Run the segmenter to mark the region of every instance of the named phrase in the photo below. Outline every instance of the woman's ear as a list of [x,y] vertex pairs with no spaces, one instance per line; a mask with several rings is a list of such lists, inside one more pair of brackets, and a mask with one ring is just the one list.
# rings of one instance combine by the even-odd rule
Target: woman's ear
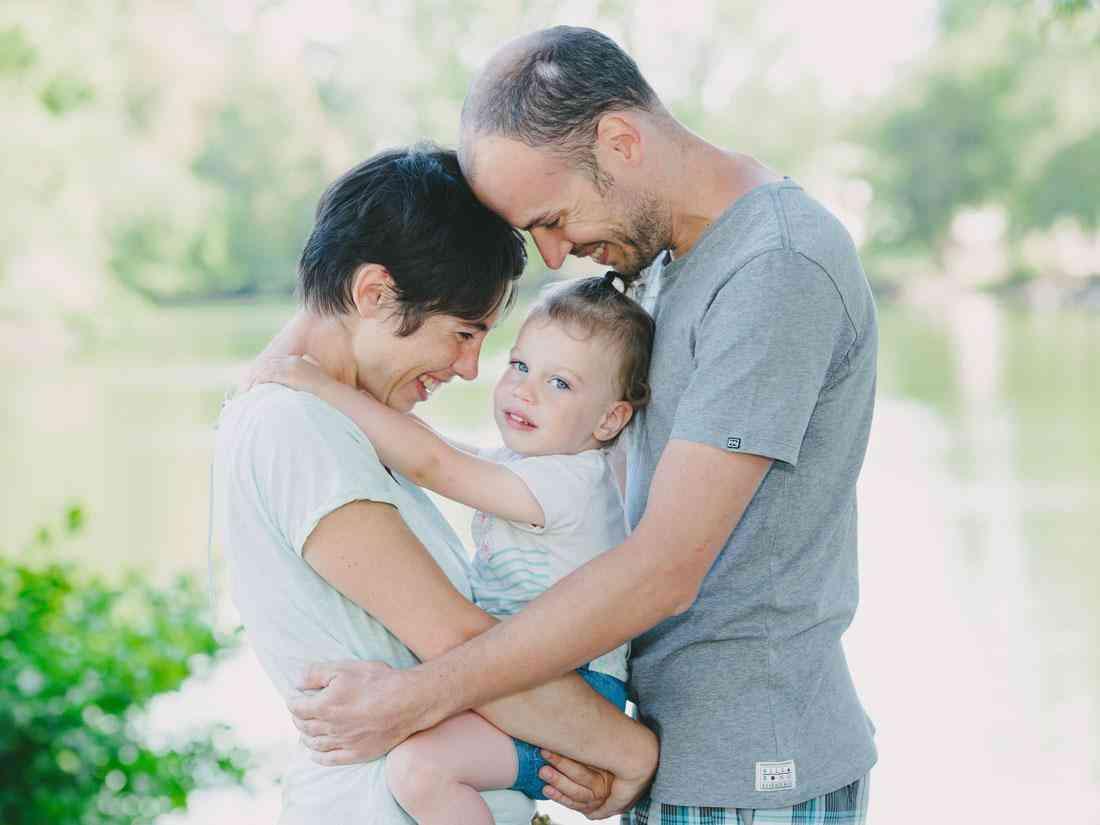
[[629,422],[633,413],[633,406],[625,400],[619,400],[609,407],[594,431],[593,435],[599,442],[606,442],[618,435]]
[[379,264],[367,263],[359,266],[353,276],[351,291],[351,296],[357,312],[361,318],[374,317],[392,301],[394,296],[394,282],[387,269]]

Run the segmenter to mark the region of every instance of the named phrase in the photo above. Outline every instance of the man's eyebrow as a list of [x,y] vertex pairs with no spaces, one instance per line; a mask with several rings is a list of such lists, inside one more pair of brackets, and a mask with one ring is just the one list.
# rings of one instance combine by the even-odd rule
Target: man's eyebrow
[[532,220],[524,226],[519,228],[523,231],[530,231],[535,227],[548,221],[551,213],[549,212],[544,212]]

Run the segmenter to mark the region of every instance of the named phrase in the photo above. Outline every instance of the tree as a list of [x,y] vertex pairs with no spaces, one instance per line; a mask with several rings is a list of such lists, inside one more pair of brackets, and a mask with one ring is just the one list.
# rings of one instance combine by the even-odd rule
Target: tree
[[27,554],[0,554],[0,820],[7,825],[38,825],[43,822],[88,825],[151,825],[160,814],[185,809],[190,792],[205,785],[242,782],[246,765],[245,754],[211,732],[162,749],[148,745],[142,729],[142,712],[154,697],[179,688],[185,679],[223,654],[230,640],[217,637],[203,619],[205,606],[202,592],[187,578],[157,589],[133,576],[115,587],[53,554],[54,538],[78,533],[84,521],[80,508],[71,508],[61,528],[41,528]]
[[928,267],[941,272],[954,221],[962,210],[996,206],[1007,214],[1007,244],[1014,249],[1027,233],[1046,229],[1063,217],[1095,229],[1100,190],[1096,149],[1100,123],[1100,109],[1080,104],[1094,94],[1093,79],[1100,74],[1100,53],[1086,36],[1071,28],[1050,29],[1034,2],[995,3],[990,0],[953,0],[943,5],[941,43],[916,71],[878,107],[860,136],[870,150],[866,173],[874,191],[868,252],[878,269],[902,258],[925,260]]

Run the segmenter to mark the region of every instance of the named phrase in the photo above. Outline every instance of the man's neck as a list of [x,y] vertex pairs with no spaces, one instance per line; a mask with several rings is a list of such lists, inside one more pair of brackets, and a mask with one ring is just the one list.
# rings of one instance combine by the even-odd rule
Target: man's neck
[[674,257],[682,257],[690,251],[701,236],[736,200],[761,185],[782,179],[782,177],[750,156],[723,150],[688,132],[682,139],[677,167],[669,179],[677,182],[670,201],[672,214],[672,246],[670,251]]

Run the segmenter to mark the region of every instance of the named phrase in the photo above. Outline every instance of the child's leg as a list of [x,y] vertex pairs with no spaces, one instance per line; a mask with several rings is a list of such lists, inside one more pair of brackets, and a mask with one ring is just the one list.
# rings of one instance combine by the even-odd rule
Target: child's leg
[[493,825],[493,818],[478,791],[509,788],[515,781],[518,768],[515,747],[510,737],[474,712],[464,712],[410,738],[391,751],[386,758],[386,778],[391,793],[406,812],[421,825]]

